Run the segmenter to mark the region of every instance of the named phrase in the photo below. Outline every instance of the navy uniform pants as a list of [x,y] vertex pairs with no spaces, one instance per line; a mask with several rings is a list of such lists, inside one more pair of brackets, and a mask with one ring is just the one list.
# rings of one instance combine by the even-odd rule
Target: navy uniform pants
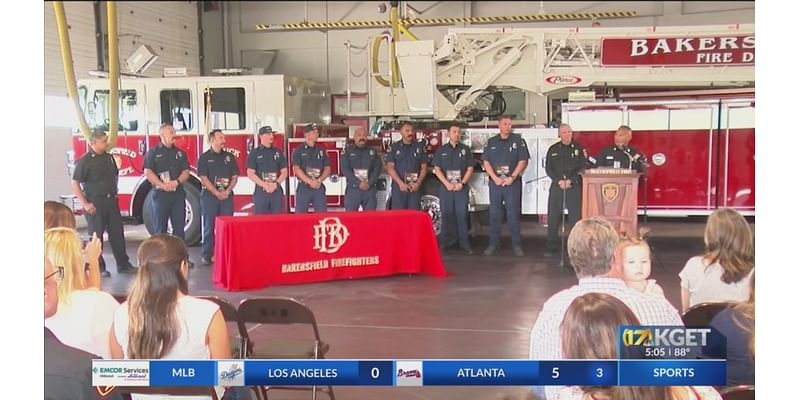
[[309,203],[311,203],[316,213],[327,212],[327,205],[325,188],[324,184],[320,186],[320,188],[315,190],[303,183],[299,183],[297,189],[295,200],[296,200],[295,207],[295,213],[307,213],[309,209]]
[[203,188],[200,198],[200,205],[202,217],[202,257],[210,260],[214,253],[214,230],[215,218],[218,216],[233,216],[233,193],[226,200],[221,200]]
[[174,192],[167,192],[160,190],[156,190],[153,198],[154,220],[157,234],[167,234],[168,221],[171,222],[173,230],[172,234],[175,236],[185,240],[184,227],[185,229],[185,200],[186,196],[185,192],[182,188]]
[[520,219],[521,209],[521,182],[518,180],[510,186],[498,186],[490,181],[490,239],[489,246],[499,246],[502,221],[504,209],[508,222],[508,226],[511,236],[513,246],[521,247]]
[[[549,251],[556,251],[559,247],[559,231],[562,221],[564,201],[563,195],[566,193],[566,206],[568,210],[568,224],[571,226],[581,219],[581,186],[573,183],[571,188],[565,191],[558,187],[557,182],[553,182],[550,187],[548,205],[548,229],[547,242],[546,246]],[[565,226],[565,235],[569,235],[569,230]]]
[[346,190],[344,202],[345,202],[345,211],[358,211],[360,206],[365,211],[374,211],[377,207],[377,189],[373,187],[365,192],[357,187],[348,187]]
[[[105,234],[107,232],[112,251],[118,268],[129,265],[130,261],[126,251],[123,229],[123,225],[118,203],[116,196],[95,196],[89,199],[96,207],[95,215],[85,214],[88,227],[88,233],[90,237],[94,232],[102,242]],[[100,264],[101,270],[105,270],[105,264],[101,254],[100,259]]]
[[392,185],[391,202],[391,209],[396,210],[402,209],[421,210],[421,188],[415,192],[402,192],[397,185],[393,183]]
[[267,193],[262,187],[256,187],[254,195],[255,215],[279,214],[283,213],[285,200],[283,190],[279,185],[273,193]]
[[[442,215],[442,230],[440,236],[440,244],[446,244],[449,237],[454,233],[450,232],[448,227],[457,226],[459,244],[462,249],[466,249],[470,247],[468,235],[468,190],[465,186],[461,191],[452,192],[447,190],[443,187],[439,188],[439,198]],[[451,221],[455,221],[454,225]]]

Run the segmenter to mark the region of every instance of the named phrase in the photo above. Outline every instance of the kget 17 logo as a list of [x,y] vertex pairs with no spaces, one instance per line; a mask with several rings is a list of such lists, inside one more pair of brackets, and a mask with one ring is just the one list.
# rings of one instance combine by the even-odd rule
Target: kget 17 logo
[[636,346],[653,347],[673,347],[696,346],[703,347],[708,344],[708,339],[711,329],[707,328],[664,327],[663,327],[621,327],[621,336],[622,344],[626,347]]

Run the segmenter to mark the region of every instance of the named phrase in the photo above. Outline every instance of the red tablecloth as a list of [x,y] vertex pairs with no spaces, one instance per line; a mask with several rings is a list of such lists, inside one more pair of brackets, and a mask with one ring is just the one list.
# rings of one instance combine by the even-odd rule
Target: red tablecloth
[[416,273],[442,277],[447,275],[441,260],[434,231],[428,214],[416,211],[379,211],[381,212],[337,213],[235,217],[217,217],[216,222],[215,263],[212,277],[215,284],[230,291],[264,288],[271,285],[293,284]]

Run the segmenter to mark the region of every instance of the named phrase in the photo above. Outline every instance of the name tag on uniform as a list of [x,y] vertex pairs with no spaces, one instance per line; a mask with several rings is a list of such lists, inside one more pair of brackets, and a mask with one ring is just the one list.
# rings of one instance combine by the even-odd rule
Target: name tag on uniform
[[269,183],[276,183],[277,181],[277,173],[273,172],[263,172],[262,175],[262,180]]
[[461,181],[461,171],[459,170],[447,170],[446,173],[446,179],[451,183],[460,183]]
[[368,181],[368,169],[354,169],[354,174],[356,178],[360,181],[365,182],[363,181]]
[[510,170],[509,166],[505,165],[501,166],[498,166],[495,171],[498,176],[502,178],[506,178],[510,176]]
[[221,191],[227,189],[231,179],[227,178],[217,177],[215,180],[214,184],[217,190]]
[[319,168],[315,168],[308,167],[305,171],[308,176],[313,179],[318,179],[321,175],[321,171]]
[[413,184],[417,183],[419,175],[418,173],[406,173],[405,176],[405,182],[408,184]]

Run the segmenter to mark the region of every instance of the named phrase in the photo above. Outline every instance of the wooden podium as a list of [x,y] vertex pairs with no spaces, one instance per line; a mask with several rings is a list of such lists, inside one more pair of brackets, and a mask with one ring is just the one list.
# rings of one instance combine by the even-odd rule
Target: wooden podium
[[636,235],[638,231],[637,213],[638,209],[638,185],[640,173],[633,170],[597,168],[585,171],[582,175],[582,219],[594,216],[600,216],[610,221],[618,232],[625,232]]

